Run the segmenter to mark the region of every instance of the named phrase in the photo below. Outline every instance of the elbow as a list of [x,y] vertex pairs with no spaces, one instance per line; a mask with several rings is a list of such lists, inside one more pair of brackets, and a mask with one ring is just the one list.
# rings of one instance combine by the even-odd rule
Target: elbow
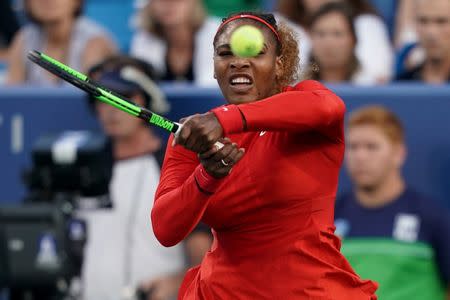
[[158,217],[158,213],[153,209],[151,215],[151,220],[153,231],[153,232],[159,243],[165,247],[171,247],[176,245],[182,240],[178,240],[174,235],[175,231],[170,228],[169,223],[165,221]]
[[322,120],[327,120],[326,123],[328,124],[332,124],[337,121],[343,120],[344,118],[345,113],[346,109],[345,104],[342,99],[335,95],[333,95],[331,101],[327,101],[328,105],[323,106],[322,109],[322,116],[323,116]]
[[156,235],[157,239],[162,246],[167,247],[172,247],[178,244],[178,241],[175,241],[166,236],[162,235]]

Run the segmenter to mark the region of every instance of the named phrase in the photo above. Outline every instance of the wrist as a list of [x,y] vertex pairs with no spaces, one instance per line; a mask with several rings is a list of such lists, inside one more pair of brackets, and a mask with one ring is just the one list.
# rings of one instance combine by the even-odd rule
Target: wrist
[[244,132],[244,117],[237,105],[230,104],[232,105],[223,106],[215,108],[211,110],[215,115],[222,127],[225,135],[235,133]]
[[222,181],[222,179],[216,178],[209,174],[202,165],[199,165],[196,169],[194,173],[194,177],[198,187],[201,191],[208,194],[212,194],[217,190],[220,185]]

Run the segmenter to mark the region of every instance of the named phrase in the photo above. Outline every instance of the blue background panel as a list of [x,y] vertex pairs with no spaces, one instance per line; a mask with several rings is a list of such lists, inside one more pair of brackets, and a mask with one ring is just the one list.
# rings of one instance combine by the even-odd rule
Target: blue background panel
[[[399,115],[405,124],[408,149],[408,158],[404,170],[407,181],[419,190],[450,206],[450,116],[450,87],[437,87],[418,85],[397,85],[384,87],[364,88],[356,88],[348,86],[331,86],[345,101],[348,112],[365,105],[374,104],[384,105]],[[21,171],[26,167],[30,167],[30,151],[34,141],[42,134],[61,130],[94,129],[99,130],[93,115],[88,108],[83,93],[72,88],[1,88],[0,93],[0,172],[1,191],[0,202],[19,201],[25,194],[25,189],[20,180]],[[165,86],[164,89],[172,105],[172,110],[168,117],[175,120],[191,114],[204,112],[224,103],[219,91],[215,89],[201,89],[188,86]],[[12,134],[11,120],[18,117],[23,119],[23,150],[14,152],[12,145]],[[348,177],[343,169],[341,177],[339,191],[347,190],[350,186]]]

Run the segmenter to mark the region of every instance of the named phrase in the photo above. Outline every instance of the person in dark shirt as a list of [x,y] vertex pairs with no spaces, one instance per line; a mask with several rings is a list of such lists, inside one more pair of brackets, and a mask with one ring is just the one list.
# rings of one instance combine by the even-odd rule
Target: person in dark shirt
[[[417,48],[424,50],[425,56],[422,62],[417,65],[406,67],[405,70],[396,75],[396,79],[401,81],[406,80],[422,81],[427,83],[440,84],[450,82],[450,1],[446,0],[434,0],[430,1],[422,0],[415,0],[415,18],[416,26],[419,42]],[[406,60],[403,64],[407,65]]]
[[375,106],[361,109],[351,114],[347,130],[346,165],[353,184],[353,190],[339,197],[336,203],[335,214],[336,233],[342,238],[342,252],[362,278],[369,277],[379,283],[378,298],[385,300],[416,299],[430,299],[439,300],[450,299],[449,287],[450,279],[450,214],[436,203],[422,195],[406,184],[401,174],[401,170],[406,157],[406,147],[404,141],[404,132],[399,119],[394,114],[382,107]]

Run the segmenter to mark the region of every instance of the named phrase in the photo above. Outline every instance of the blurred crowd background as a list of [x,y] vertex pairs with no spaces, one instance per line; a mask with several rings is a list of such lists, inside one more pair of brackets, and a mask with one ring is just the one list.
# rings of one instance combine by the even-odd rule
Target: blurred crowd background
[[[313,79],[321,81],[338,93],[347,104],[347,148],[336,207],[336,232],[342,239],[342,250],[361,277],[373,279],[381,285],[378,294],[381,300],[418,299],[450,299],[450,102],[450,0],[66,0],[0,0],[0,187],[0,286],[4,287],[1,299],[77,299],[96,300],[139,299],[176,300],[176,292],[186,269],[199,263],[211,244],[209,228],[201,223],[182,245],[167,249],[159,245],[152,232],[149,216],[163,158],[167,134],[148,127],[140,121],[92,99],[27,60],[27,53],[35,48],[91,76],[105,86],[156,112],[175,120],[190,114],[204,112],[223,103],[213,72],[213,38],[222,18],[239,11],[261,11],[274,13],[279,26],[287,26],[295,33],[300,47],[298,80]],[[54,153],[56,148],[72,147],[93,156],[111,149],[111,175],[105,177],[108,183],[106,204],[93,204],[73,186],[68,201],[56,200],[61,193],[67,195],[68,186],[60,187],[49,173],[37,172],[41,183],[32,184],[23,174],[24,169],[45,165],[37,157],[46,151],[54,158],[48,163],[53,169],[58,162]],[[61,202],[72,206],[62,231],[73,243],[67,246],[55,234],[60,228],[51,222],[32,234],[37,212],[43,203],[61,211]],[[77,263],[70,272],[59,259],[68,252]],[[12,234],[25,235],[36,243],[29,247],[11,239]],[[84,170],[80,179],[64,179],[85,182],[88,176]],[[7,207],[16,204],[16,211]]]

